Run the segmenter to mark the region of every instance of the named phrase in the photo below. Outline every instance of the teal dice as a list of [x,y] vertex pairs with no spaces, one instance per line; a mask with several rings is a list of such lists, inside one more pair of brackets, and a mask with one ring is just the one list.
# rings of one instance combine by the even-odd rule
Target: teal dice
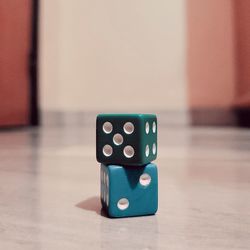
[[150,163],[144,166],[134,167],[125,167],[117,165],[109,165],[107,166],[103,164],[101,166],[101,199],[102,205],[108,212],[109,216],[114,217],[119,217],[138,216],[152,214],[156,213],[157,210],[158,198],[157,168],[155,164]]
[[96,125],[96,155],[97,161],[101,163],[100,177],[101,187],[101,200],[102,206],[109,217],[124,217],[148,215],[155,214],[158,207],[158,181],[157,166],[150,162],[156,159],[157,155],[157,119],[155,115],[151,114],[101,114],[97,116]]

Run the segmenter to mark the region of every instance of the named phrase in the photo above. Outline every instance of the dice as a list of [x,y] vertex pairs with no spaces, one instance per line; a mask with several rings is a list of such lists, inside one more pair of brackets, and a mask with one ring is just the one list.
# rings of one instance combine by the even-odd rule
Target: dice
[[157,155],[157,119],[155,115],[151,114],[101,114],[97,116],[96,125],[96,157],[98,162],[108,164],[119,164],[133,166],[142,166],[156,159]]
[[157,155],[157,119],[155,115],[151,114],[99,114],[96,120],[96,155],[97,161],[101,163],[100,177],[101,187],[101,201],[103,209],[106,210],[109,217],[124,217],[148,215],[155,214],[158,208],[158,181],[157,166],[150,162],[156,159]]
[[155,214],[158,208],[158,179],[157,168],[155,164],[149,163],[149,164],[142,166],[125,167],[118,165],[109,165],[101,164],[100,176],[101,182],[101,202],[104,209],[106,210],[109,217],[125,217],[147,215]]

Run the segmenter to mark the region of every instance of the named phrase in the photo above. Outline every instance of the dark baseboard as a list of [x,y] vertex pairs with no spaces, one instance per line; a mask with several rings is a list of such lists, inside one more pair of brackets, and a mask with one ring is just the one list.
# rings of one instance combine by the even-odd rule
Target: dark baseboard
[[5,125],[7,126],[0,126],[0,133],[5,132],[3,133],[8,132],[15,132],[19,131],[17,132],[23,131],[25,131],[30,128],[26,126],[28,125],[15,125],[9,126]]
[[234,111],[235,115],[237,118],[237,125],[240,127],[248,127],[249,129],[250,125],[250,107],[244,108],[240,107],[242,108],[235,108]]
[[[169,127],[178,126],[220,126],[243,127],[250,127],[250,108],[238,109],[209,109],[195,109],[187,111],[153,111],[149,113],[156,113],[159,120],[159,124],[162,126],[171,126]],[[96,116],[99,112],[88,112],[84,111],[76,112],[50,111],[42,113],[42,124],[46,126],[71,126],[88,125],[95,126],[95,122]]]
[[[70,127],[79,126],[86,126],[86,125],[95,127],[96,117],[98,113],[117,113],[117,111],[102,111],[80,111],[76,112],[54,111],[43,111],[41,115],[41,122],[42,126],[72,126]],[[189,119],[187,111],[172,111],[170,110],[166,111],[152,110],[143,112],[142,110],[138,113],[154,113],[157,115],[160,126],[166,126],[175,127],[180,126],[184,127],[189,125]],[[137,112],[139,111],[135,111],[135,113]]]
[[247,108],[243,108],[221,109],[215,109],[217,108],[211,109],[204,108],[202,109],[194,109],[190,110],[190,124],[194,126],[229,126],[246,127],[250,127],[250,107],[245,107]]
[[198,126],[233,126],[237,125],[237,120],[234,111],[230,109],[221,109],[211,108],[213,109],[207,108],[202,108],[200,109],[194,109],[190,110],[190,121],[191,125]]
[[[153,111],[149,113],[156,113],[161,126],[177,127],[178,126],[186,127],[184,126],[220,126],[243,127],[250,127],[250,108],[242,108],[238,109],[195,109],[188,111]],[[42,126],[68,126],[72,127],[81,125],[84,126],[88,125],[91,126],[95,126],[95,122],[96,116],[99,112],[88,112],[84,111],[74,112],[52,111],[46,111],[42,113]]]

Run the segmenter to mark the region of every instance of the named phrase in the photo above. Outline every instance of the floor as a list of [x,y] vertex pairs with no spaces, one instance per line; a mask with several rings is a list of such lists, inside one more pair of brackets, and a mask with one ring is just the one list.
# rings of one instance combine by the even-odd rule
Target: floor
[[26,249],[46,250],[65,249],[171,249],[250,249],[250,130],[227,128],[207,128],[159,125],[159,147],[157,163],[159,172],[159,210],[156,216],[119,219],[108,219],[101,211],[99,196],[99,165],[95,159],[95,128],[93,123],[78,123],[62,125],[47,125],[38,129],[22,129],[18,131],[1,131],[0,136],[0,243],[1,249],[7,250]]

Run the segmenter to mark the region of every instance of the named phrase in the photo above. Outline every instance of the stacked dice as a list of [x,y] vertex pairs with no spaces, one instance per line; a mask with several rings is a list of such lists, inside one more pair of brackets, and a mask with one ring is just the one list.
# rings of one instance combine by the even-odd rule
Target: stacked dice
[[157,119],[155,115],[151,114],[101,114],[97,116],[96,127],[96,153],[97,161],[101,163],[100,175],[101,177],[101,201],[103,209],[106,211],[109,217],[123,217],[149,215],[156,213],[158,206],[158,181],[157,166],[150,162],[156,159],[157,155]]

